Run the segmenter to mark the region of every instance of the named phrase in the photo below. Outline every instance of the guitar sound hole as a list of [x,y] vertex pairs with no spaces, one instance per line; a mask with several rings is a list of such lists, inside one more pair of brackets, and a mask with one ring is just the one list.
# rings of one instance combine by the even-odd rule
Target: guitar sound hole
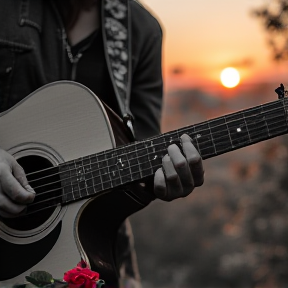
[[51,164],[50,161],[45,158],[38,156],[25,156],[17,160],[24,170],[27,175],[28,182],[33,187],[36,192],[36,196],[34,202],[28,205],[27,212],[28,215],[10,219],[4,219],[3,221],[8,227],[22,231],[27,231],[38,227],[47,221],[54,211],[58,203],[61,203],[61,185],[59,175],[59,169]]

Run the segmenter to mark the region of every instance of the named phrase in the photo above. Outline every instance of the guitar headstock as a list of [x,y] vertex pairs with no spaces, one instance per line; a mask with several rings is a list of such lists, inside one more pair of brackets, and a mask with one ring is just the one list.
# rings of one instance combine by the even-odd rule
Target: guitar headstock
[[288,96],[288,88],[281,83],[279,87],[276,89],[275,90],[275,91],[278,95],[278,99],[281,99]]

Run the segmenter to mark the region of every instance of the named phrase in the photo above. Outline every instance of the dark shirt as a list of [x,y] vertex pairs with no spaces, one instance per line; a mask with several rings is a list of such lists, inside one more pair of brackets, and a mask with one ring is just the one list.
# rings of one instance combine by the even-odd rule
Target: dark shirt
[[[75,45],[70,47],[68,46],[67,56],[71,65],[69,65],[68,70],[69,68],[68,75],[71,75],[71,79],[84,85],[90,89],[104,102],[117,113],[119,114],[119,109],[117,101],[114,95],[113,88],[107,67],[103,46],[103,42],[101,32],[99,29],[87,37]],[[69,53],[71,50],[71,54]]]

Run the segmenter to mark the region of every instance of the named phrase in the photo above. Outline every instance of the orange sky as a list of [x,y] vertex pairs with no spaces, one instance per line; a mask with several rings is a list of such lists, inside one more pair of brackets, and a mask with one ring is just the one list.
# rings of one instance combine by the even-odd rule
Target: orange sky
[[[251,10],[269,1],[268,0],[156,0],[143,0],[142,2],[151,9],[160,21],[164,31],[163,68],[166,89],[177,88],[185,86],[198,87],[214,87],[213,83],[219,85],[220,81],[220,71],[227,66],[233,66],[239,70],[242,80],[240,85],[250,85],[254,83],[273,81],[286,83],[284,78],[288,78],[288,63],[278,64],[271,62],[271,54],[266,43],[266,36],[259,20],[251,16]],[[170,72],[179,67],[184,71],[180,77]]]

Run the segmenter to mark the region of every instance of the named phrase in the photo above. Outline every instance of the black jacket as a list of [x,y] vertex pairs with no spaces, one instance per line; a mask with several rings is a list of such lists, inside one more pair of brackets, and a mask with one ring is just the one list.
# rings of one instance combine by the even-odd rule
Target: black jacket
[[[48,83],[59,80],[70,80],[70,75],[67,75],[67,57],[64,44],[66,35],[62,22],[51,0],[0,0],[0,112],[10,108],[26,96],[38,88]],[[156,19],[136,1],[129,0],[130,10],[132,54],[130,105],[130,109],[134,117],[134,127],[138,139],[146,138],[159,133],[162,99],[161,49],[162,41],[162,31]],[[104,38],[104,50],[108,48]],[[102,16],[102,26],[105,20]],[[111,79],[113,83],[116,79]]]

